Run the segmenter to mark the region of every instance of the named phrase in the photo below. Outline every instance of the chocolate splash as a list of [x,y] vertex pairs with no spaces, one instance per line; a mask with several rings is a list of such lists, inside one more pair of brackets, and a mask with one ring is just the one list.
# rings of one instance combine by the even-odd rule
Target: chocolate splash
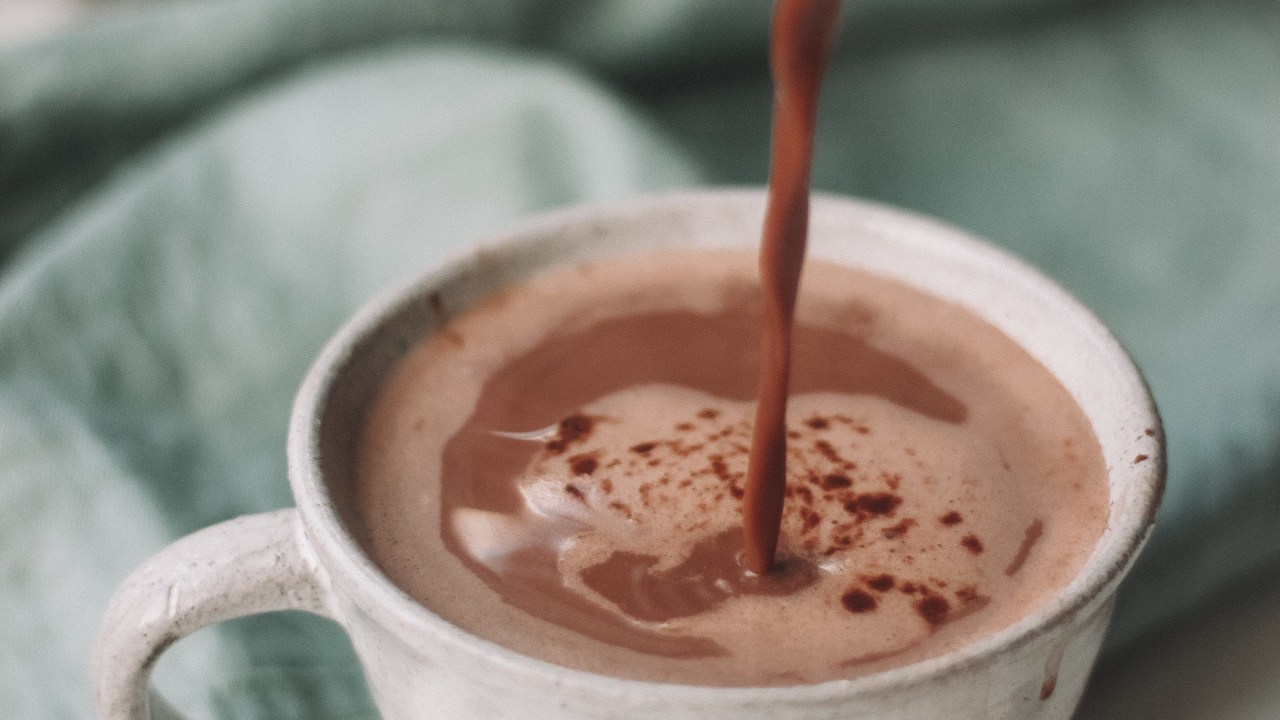
[[641,621],[658,622],[700,614],[716,607],[730,597],[740,595],[788,595],[812,584],[818,580],[818,569],[810,563],[792,559],[782,559],[773,573],[759,575],[746,571],[739,560],[743,547],[741,533],[733,528],[699,541],[685,560],[669,570],[655,572],[651,568],[660,561],[656,556],[622,552],[615,553],[606,561],[586,569],[581,575],[585,583],[628,615]]
[[[702,390],[732,400],[750,400],[755,394],[760,308],[744,303],[714,313],[658,312],[609,319],[580,331],[555,333],[529,351],[509,361],[487,379],[471,417],[447,443],[442,456],[442,515],[447,518],[460,507],[512,514],[521,508],[516,479],[541,446],[494,435],[494,429],[555,427],[553,454],[564,444],[564,460],[586,475],[590,463],[575,454],[589,442],[595,421],[581,414],[581,408],[598,398],[634,385],[664,383]],[[826,392],[878,396],[921,415],[959,425],[968,413],[963,402],[942,390],[907,361],[871,346],[863,336],[800,324],[795,329],[795,359],[789,384],[796,393]],[[663,656],[694,657],[723,653],[720,646],[704,638],[680,638],[651,631],[610,614],[564,587],[551,550],[527,550],[507,564],[518,571],[497,572],[471,557],[447,521],[442,530],[445,546],[508,603],[534,616],[608,642]],[[719,591],[669,575],[650,573],[647,556],[619,554],[583,578],[592,588],[636,618],[655,618],[680,606],[686,611],[720,602]],[[765,584],[753,589],[727,557],[728,539],[721,537],[703,549],[718,570],[712,573],[741,592],[766,592]],[[640,610],[626,597],[638,588],[652,597],[663,582],[685,587],[665,610]],[[896,505],[892,496],[851,494],[855,514],[890,513]],[[679,435],[638,443],[627,450],[639,458],[653,454]],[[712,599],[690,602],[695,587]],[[783,571],[782,586],[803,574]],[[638,585],[621,570],[640,572]],[[740,540],[734,540],[734,552],[744,548]]]

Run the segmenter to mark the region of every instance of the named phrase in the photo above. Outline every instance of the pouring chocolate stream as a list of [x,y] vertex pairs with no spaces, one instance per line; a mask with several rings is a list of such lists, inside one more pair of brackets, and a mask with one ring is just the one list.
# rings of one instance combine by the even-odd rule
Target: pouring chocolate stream
[[756,411],[742,511],[746,561],[750,570],[761,575],[773,567],[783,510],[786,481],[786,406],[788,397],[794,310],[806,248],[809,204],[809,182],[813,151],[813,137],[821,77],[826,64],[840,5],[839,0],[779,0],[774,9],[770,55],[775,91],[769,190],[759,260],[764,312]]

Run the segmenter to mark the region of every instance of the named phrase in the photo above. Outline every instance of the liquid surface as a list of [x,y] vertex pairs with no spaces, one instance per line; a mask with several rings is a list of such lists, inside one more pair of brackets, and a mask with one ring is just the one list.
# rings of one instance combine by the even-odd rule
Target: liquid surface
[[704,685],[794,684],[854,676],[940,654],[1004,627],[1040,605],[1071,578],[1091,550],[1107,519],[1105,467],[1085,417],[1054,378],[1007,337],[969,312],[881,278],[819,262],[808,265],[797,311],[789,409],[787,475],[776,571],[761,576],[746,569],[741,528],[742,494],[754,413],[761,303],[753,255],[740,251],[681,251],[582,266],[541,277],[480,304],[410,351],[380,392],[359,443],[358,500],[366,548],[393,581],[433,611],[477,635],[555,663],[621,677]]

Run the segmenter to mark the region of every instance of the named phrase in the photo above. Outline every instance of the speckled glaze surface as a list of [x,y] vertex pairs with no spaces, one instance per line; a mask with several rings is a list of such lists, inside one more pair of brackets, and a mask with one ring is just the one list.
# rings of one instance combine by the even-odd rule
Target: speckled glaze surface
[[[1091,314],[1041,273],[1003,252],[947,226],[893,209],[840,198],[814,198],[810,248],[813,255],[870,269],[968,306],[1015,338],[1061,379],[1093,423],[1110,470],[1110,524],[1081,574],[1041,611],[955,653],[870,676],[815,685],[779,688],[709,688],[628,681],[553,666],[470,636],[409,599],[377,571],[347,530],[352,519],[349,447],[370,396],[406,347],[433,328],[431,306],[460,310],[486,294],[556,265],[648,248],[751,245],[757,241],[764,204],[763,190],[689,192],[638,199],[614,206],[572,209],[537,218],[436,267],[414,283],[372,300],[327,344],[297,394],[288,442],[289,474],[298,508],[233,520],[183,538],[144,564],[123,584],[106,613],[94,660],[97,709],[104,720],[171,716],[173,710],[147,689],[151,666],[169,644],[205,625],[244,614],[289,608],[318,613],[338,621],[351,637],[383,718],[630,720],[930,718],[1069,719],[1083,689],[1106,629],[1116,588],[1148,535],[1164,481],[1163,435],[1155,408],[1140,374],[1112,336]],[[1141,454],[1150,462],[1127,462]]]

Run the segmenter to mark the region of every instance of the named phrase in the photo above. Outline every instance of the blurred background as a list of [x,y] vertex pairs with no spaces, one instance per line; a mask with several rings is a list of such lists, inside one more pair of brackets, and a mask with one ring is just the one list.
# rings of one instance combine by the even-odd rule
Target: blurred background
[[[232,516],[290,505],[282,452],[290,398],[318,346],[363,299],[474,238],[537,210],[677,187],[765,183],[771,89],[765,54],[770,3],[757,0],[0,0],[0,608],[0,707],[20,718],[91,718],[86,658],[108,595],[136,564],[178,536]],[[1079,718],[1280,718],[1280,178],[1280,1],[1264,0],[850,0],[824,89],[814,170],[815,189],[870,198],[938,217],[1010,248],[1056,277],[1104,319],[1143,366],[1166,421],[1170,479],[1155,536],[1123,590],[1106,650]],[[327,622],[287,613],[230,622],[180,642],[159,664],[157,684],[196,718],[374,718],[346,640]]]

